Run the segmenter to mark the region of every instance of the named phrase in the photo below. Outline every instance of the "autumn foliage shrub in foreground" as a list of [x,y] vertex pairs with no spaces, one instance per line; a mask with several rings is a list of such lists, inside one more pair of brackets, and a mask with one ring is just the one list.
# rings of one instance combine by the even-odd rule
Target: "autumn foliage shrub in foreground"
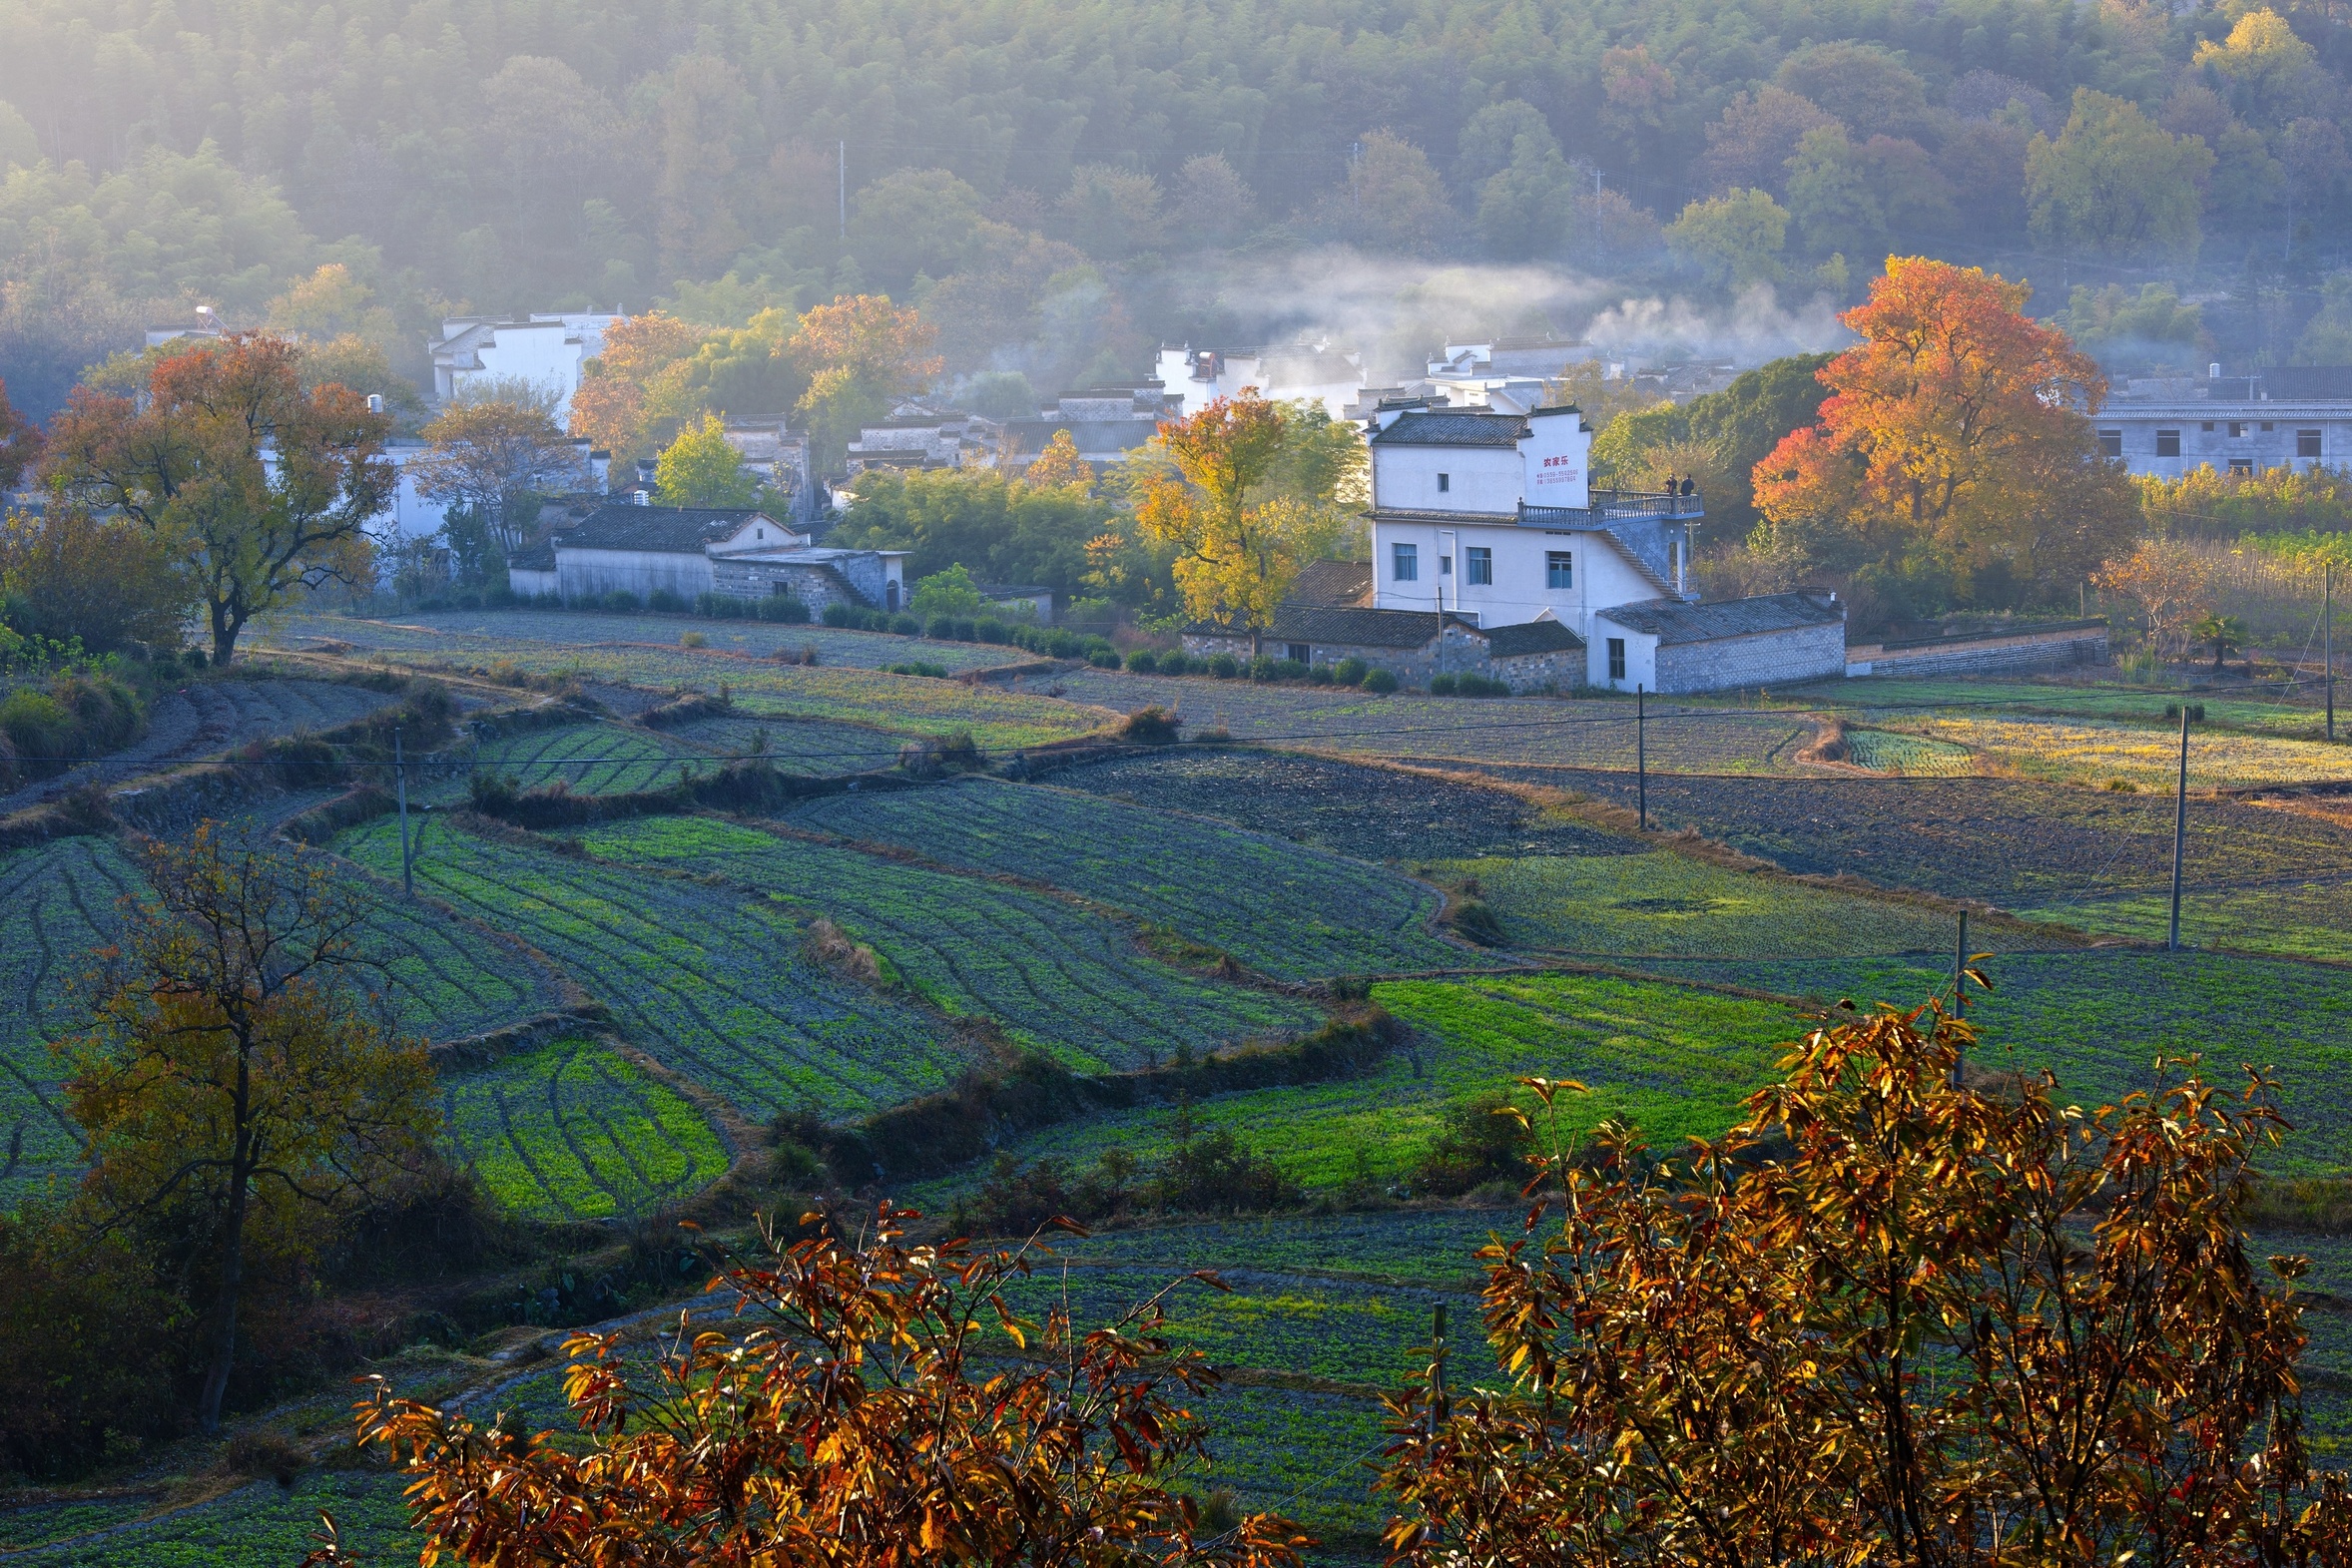
[[2339,1564],[2352,1562],[2352,1503],[2340,1475],[2314,1475],[2306,1448],[2295,1366],[2306,1342],[2289,1290],[2303,1259],[2251,1260],[2242,1231],[2251,1156],[2283,1128],[2264,1076],[2229,1094],[2159,1061],[2156,1089],[2090,1114],[2053,1100],[2050,1082],[2019,1078],[2000,1094],[1949,1086],[1969,1028],[1931,1009],[1848,1019],[1810,1035],[1724,1140],[1660,1161],[1626,1125],[1605,1123],[1572,1159],[1558,1134],[1557,1109],[1580,1085],[1527,1080],[1552,1152],[1537,1159],[1524,1238],[1484,1248],[1483,1320],[1496,1363],[1487,1385],[1450,1392],[1441,1367],[1393,1405],[1397,1436],[1383,1481],[1399,1506],[1388,1536],[1401,1562],[1418,1564]]
[[[1105,1327],[1079,1334],[1060,1311],[1037,1323],[1015,1316],[999,1288],[1028,1271],[1033,1251],[973,1253],[960,1244],[909,1248],[899,1229],[912,1216],[882,1205],[869,1239],[845,1240],[829,1229],[711,1282],[757,1325],[732,1334],[682,1323],[651,1363],[624,1361],[617,1335],[575,1335],[566,1392],[592,1444],[474,1423],[381,1392],[360,1407],[360,1441],[385,1445],[411,1477],[412,1514],[427,1547],[465,1562],[676,1565],[833,1564],[908,1568],[917,1563],[1131,1564],[1150,1560],[1231,1568],[1288,1568],[1305,1542],[1283,1519],[1261,1515],[1204,1535],[1196,1502],[1166,1484],[1203,1446],[1201,1429],[1183,1403],[1216,1380],[1194,1352],[1171,1353],[1157,1297]],[[340,1561],[330,1544],[312,1562]]]

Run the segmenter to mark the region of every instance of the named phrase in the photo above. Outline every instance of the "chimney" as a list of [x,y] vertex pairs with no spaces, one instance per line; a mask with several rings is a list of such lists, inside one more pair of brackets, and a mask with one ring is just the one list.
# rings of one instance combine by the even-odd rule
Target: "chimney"
[[2222,371],[2222,365],[2218,362],[2210,362],[2208,368],[2209,379],[2219,379]]

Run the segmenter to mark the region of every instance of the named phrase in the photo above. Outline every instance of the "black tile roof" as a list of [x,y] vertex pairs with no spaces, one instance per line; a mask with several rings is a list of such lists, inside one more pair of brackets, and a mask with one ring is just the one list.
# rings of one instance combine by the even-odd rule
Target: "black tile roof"
[[548,540],[525,548],[508,558],[508,568],[515,570],[552,571],[557,569],[553,543]]
[[[768,515],[756,509],[671,508],[610,504],[594,512],[558,540],[562,548],[700,555],[706,545],[729,537],[753,517]],[[776,525],[787,534],[793,532],[779,521]]]
[[1471,409],[1425,409],[1405,412],[1369,438],[1373,444],[1467,447],[1512,447],[1529,433],[1525,417]]
[[1788,593],[1695,604],[1673,599],[1657,599],[1614,606],[1597,612],[1600,616],[1631,631],[1657,636],[1663,645],[1673,645],[1843,623],[1843,608],[1803,593]]
[[1583,640],[1562,623],[1549,619],[1485,629],[1490,657],[1505,658],[1582,650],[1585,646]]
[[1370,596],[1373,587],[1371,562],[1346,562],[1334,560],[1315,560],[1302,569],[1287,598],[1290,603],[1329,607],[1361,607]]

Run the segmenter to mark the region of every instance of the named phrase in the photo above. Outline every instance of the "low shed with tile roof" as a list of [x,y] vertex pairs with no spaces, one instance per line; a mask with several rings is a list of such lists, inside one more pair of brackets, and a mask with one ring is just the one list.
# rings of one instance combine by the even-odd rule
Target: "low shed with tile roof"
[[[1505,683],[1513,692],[1570,691],[1583,679],[1586,663],[1584,644],[1568,627],[1550,620],[1483,629],[1464,616],[1448,613],[1443,620],[1431,613],[1298,603],[1295,599],[1277,608],[1273,626],[1258,643],[1269,656],[1313,667],[1330,667],[1352,658],[1394,674],[1405,684],[1424,687],[1434,676],[1473,674]],[[1253,656],[1253,639],[1249,631],[1197,624],[1183,635],[1185,651],[1200,658],[1224,653],[1244,662]]]
[[1596,613],[1588,658],[1588,684],[1617,690],[1686,693],[1772,686],[1845,676],[1846,670],[1845,611],[1834,595],[1797,592],[1705,603],[1662,598],[1614,606]]

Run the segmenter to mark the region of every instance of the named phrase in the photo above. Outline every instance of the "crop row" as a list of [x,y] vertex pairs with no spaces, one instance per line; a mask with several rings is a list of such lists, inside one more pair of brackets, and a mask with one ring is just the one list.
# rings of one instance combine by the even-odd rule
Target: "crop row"
[[[1784,1044],[1802,1033],[1802,1020],[1787,1007],[1671,983],[1574,975],[1521,973],[1462,981],[1395,981],[1374,985],[1372,996],[1416,1030],[1415,1042],[1359,1076],[1324,1083],[1240,1092],[1201,1100],[1183,1114],[1200,1130],[1224,1129],[1265,1154],[1312,1191],[1365,1182],[1386,1186],[1407,1180],[1452,1108],[1484,1091],[1514,1092],[1518,1078],[1540,1076],[1579,1078],[1594,1090],[1565,1107],[1572,1128],[1586,1127],[1608,1114],[1637,1120],[1662,1147],[1688,1134],[1713,1135],[1736,1119],[1741,1099],[1768,1078]],[[1048,1154],[1084,1163],[1112,1147],[1145,1161],[1166,1156],[1174,1142],[1179,1115],[1164,1107],[1115,1112],[1039,1133],[1007,1148],[1022,1160]],[[950,1196],[953,1183],[922,1194],[934,1206]]]
[[1082,1264],[1122,1263],[1167,1275],[1201,1269],[1356,1275],[1371,1281],[1456,1292],[1476,1275],[1472,1255],[1491,1233],[1516,1234],[1522,1211],[1509,1209],[1440,1209],[1318,1215],[1309,1220],[1288,1216],[1186,1222],[1159,1226],[1111,1229],[1083,1238],[1055,1238],[1053,1253]]
[[1979,772],[1976,755],[1967,746],[1891,730],[1860,728],[1846,731],[1847,760],[1864,769],[1910,777],[1965,777]]
[[952,864],[1032,878],[1112,904],[1226,952],[1265,973],[1292,979],[1463,966],[1480,962],[1477,954],[1430,935],[1424,927],[1437,902],[1429,889],[1376,866],[1195,819],[1168,816],[1074,791],[969,780],[950,788],[828,797],[796,809],[794,820],[852,839],[899,844]]
[[[2352,992],[2341,969],[2231,955],[2106,949],[2065,953],[2004,954],[1987,961],[1993,992],[1972,997],[1969,1016],[1983,1029],[1985,1062],[2055,1071],[2066,1097],[2094,1105],[2146,1087],[2154,1057],[2202,1054],[2215,1081],[2241,1085],[2240,1063],[2272,1067],[2281,1081],[2284,1109],[2296,1128],[2272,1163],[2285,1172],[2307,1173],[2352,1167],[2352,1061],[2343,1044],[2352,1031]],[[1670,967],[1786,994],[1912,1006],[1950,984],[1950,966],[1891,960],[1789,960]]]
[[1593,855],[1635,852],[1640,840],[1586,825],[1540,808],[1501,788],[1449,779],[1405,775],[1365,763],[1300,753],[1220,748],[1189,749],[1132,756],[1053,773],[1051,783],[1143,806],[1218,817],[1248,828],[1362,858],[1406,863],[1487,855]]
[[[757,1115],[806,1104],[834,1112],[882,1106],[943,1086],[966,1064],[919,1014],[802,961],[800,930],[785,911],[761,895],[581,861],[542,850],[476,837],[435,817],[421,834],[413,871],[420,890],[524,939],[610,1007],[628,1037],[666,1065]],[[336,848],[381,874],[397,874],[398,844],[395,824],[381,818],[337,837]]]
[[699,1189],[725,1173],[728,1154],[706,1120],[677,1092],[600,1044],[566,1039],[503,1060],[487,1071],[443,1081],[442,1108],[449,1138],[503,1207],[534,1218],[596,1219],[641,1213]]
[[[1792,957],[1947,950],[1958,933],[1954,915],[1908,903],[1741,872],[1669,852],[1639,854],[1497,858],[1454,862],[1449,870],[1477,879],[1483,899],[1499,918],[1504,936],[1515,947],[1614,956]],[[2074,945],[2061,937],[1980,922],[1970,938],[1975,948],[2038,948]]]
[[925,999],[951,1014],[992,1016],[1013,1036],[1084,1072],[1144,1066],[1185,1049],[1203,1051],[1245,1038],[1313,1027],[1318,1015],[1305,1005],[1194,977],[1142,954],[1126,927],[1046,895],[699,817],[658,817],[626,821],[586,834],[586,846],[602,857],[718,873],[765,890],[796,913],[829,915],[856,940],[871,942]]
[[[2103,722],[2145,726],[2163,726],[2166,704],[2178,701],[2178,694],[2120,683],[2083,685],[2061,678],[2047,681],[1901,678],[1876,677],[1855,681],[1838,681],[1781,695],[1867,715],[1914,714],[1944,708],[1959,712],[1980,712],[1990,705],[2001,705],[2013,715],[2035,715],[2068,723]],[[2211,723],[2241,730],[2295,738],[2316,732],[2320,714],[2311,704],[2277,702],[2273,688],[2232,697],[2223,689],[2193,694]]]
[[[2169,797],[2084,789],[2029,781],[1998,779],[1749,779],[1652,777],[1647,795],[1654,826],[1690,827],[1802,873],[1852,872],[1885,885],[1914,888],[2029,909],[2168,885],[2174,810]],[[2191,800],[2187,823],[2185,876],[2189,887],[2230,888],[2261,880],[2352,875],[2352,827],[2308,815],[2219,800]],[[1510,776],[1576,790],[1624,805],[1634,803],[1633,780],[1592,770],[1506,770]]]
[[1008,649],[956,644],[916,644],[897,636],[802,625],[584,611],[485,610],[417,613],[400,622],[314,614],[290,618],[272,639],[281,646],[301,647],[324,639],[371,651],[444,653],[467,657],[496,657],[538,645],[580,648],[602,645],[676,645],[685,631],[700,632],[712,652],[764,657],[815,648],[823,665],[874,669],[907,657],[909,646],[920,646],[924,658],[956,670],[991,667],[1024,657]]
[[[485,742],[474,752],[473,769],[512,779],[524,789],[544,788],[559,784],[578,795],[646,791],[676,782],[690,755],[704,750],[637,727],[600,723],[589,723],[510,736]],[[459,777],[445,792],[462,798],[465,782]],[[719,765],[705,762],[705,771]]]

